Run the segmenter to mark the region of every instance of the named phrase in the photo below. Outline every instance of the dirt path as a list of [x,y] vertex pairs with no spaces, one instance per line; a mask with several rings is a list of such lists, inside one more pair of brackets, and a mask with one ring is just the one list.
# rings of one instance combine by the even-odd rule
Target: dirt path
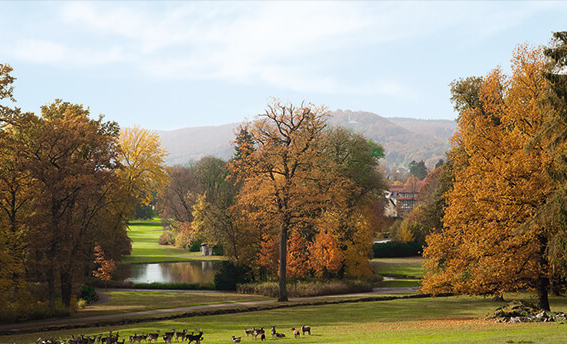
[[[160,316],[166,317],[168,313],[182,313],[182,315],[177,317],[187,316],[210,315],[217,313],[214,311],[230,313],[275,308],[299,306],[304,304],[292,304],[298,302],[309,304],[313,304],[336,303],[338,298],[366,297],[370,300],[384,300],[409,297],[425,297],[421,295],[414,294],[414,295],[398,297],[380,297],[381,294],[391,294],[397,292],[414,292],[416,288],[376,288],[373,292],[342,295],[335,295],[299,298],[290,298],[291,304],[279,303],[274,300],[238,302],[181,307],[158,309],[126,313],[102,315],[78,318],[72,318],[54,319],[21,323],[5,324],[0,325],[0,335],[14,334],[22,331],[33,332],[38,332],[68,328],[97,326],[111,322],[122,322],[127,323],[129,318],[143,318],[135,321],[151,321]],[[98,302],[105,302],[110,300],[110,296],[102,293]],[[146,292],[166,291],[162,290],[125,289],[132,291]],[[174,292],[189,292],[194,293],[203,291],[197,291],[177,290]],[[352,300],[344,302],[354,302]]]

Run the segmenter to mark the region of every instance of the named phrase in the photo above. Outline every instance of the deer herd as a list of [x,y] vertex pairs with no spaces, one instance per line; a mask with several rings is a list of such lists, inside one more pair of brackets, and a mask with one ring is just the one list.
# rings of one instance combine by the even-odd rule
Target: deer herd
[[[119,341],[119,331],[114,334],[110,331],[108,335],[101,334],[92,336],[81,335],[77,337],[71,335],[72,339],[60,340],[48,339],[44,340],[39,338],[35,344],[126,344],[127,339],[129,344],[142,344],[142,342],[149,344],[153,343],[156,344],[161,340],[165,343],[172,344],[172,339],[176,342],[184,342],[200,344],[204,339],[202,330],[198,330],[188,333],[187,329],[180,331],[172,330],[174,331],[160,333],[160,330],[150,333],[135,334],[123,339]],[[256,328],[254,327],[251,329],[245,329],[246,338],[252,336],[254,340],[260,339],[262,341],[266,340],[266,335],[263,327]],[[306,333],[311,334],[311,326],[302,325],[301,329],[291,328],[294,338],[298,338]],[[282,338],[286,337],[286,334],[277,332],[275,326],[271,326],[271,335],[273,339]],[[232,342],[237,343],[241,343],[243,337],[232,336]]]

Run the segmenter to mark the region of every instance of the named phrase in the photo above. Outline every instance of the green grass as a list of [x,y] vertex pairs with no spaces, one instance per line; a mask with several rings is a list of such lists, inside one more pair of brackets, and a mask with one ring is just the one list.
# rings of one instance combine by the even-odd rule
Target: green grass
[[[36,341],[38,337],[68,337],[82,333],[89,335],[110,331],[119,331],[122,338],[135,333],[154,331],[160,328],[162,332],[172,329],[203,329],[206,343],[230,343],[230,336],[244,336],[243,342],[253,343],[253,339],[245,337],[243,329],[261,326],[269,330],[269,326],[276,325],[279,332],[286,333],[286,338],[278,340],[285,342],[297,342],[292,336],[290,328],[308,324],[312,327],[312,335],[300,338],[302,343],[338,343],[343,344],[366,343],[466,343],[477,344],[494,343],[498,344],[511,343],[567,343],[567,324],[554,323],[497,324],[492,320],[484,320],[485,315],[504,303],[494,303],[489,299],[475,297],[413,299],[316,306],[308,306],[228,315],[206,316],[120,326],[71,330],[15,336],[0,336],[0,343],[31,343]],[[567,311],[567,299],[555,297],[551,299],[553,311]],[[268,341],[272,340],[268,335]]]
[[380,283],[378,287],[387,288],[411,287],[417,287],[421,286],[420,281],[415,279],[395,279],[393,280],[385,280],[381,282]]
[[159,245],[158,240],[163,232],[163,228],[158,220],[152,220],[148,221],[131,221],[129,227],[128,235],[132,241],[132,252],[130,256],[123,257],[122,263],[128,264],[137,263],[148,263],[169,262],[198,260],[220,260],[225,258],[217,256],[201,256],[200,252],[192,252],[169,245]]
[[424,276],[424,270],[421,265],[423,260],[423,257],[407,257],[405,258],[380,258],[372,259],[371,263],[375,268],[377,274],[384,276],[397,276],[401,277],[406,276],[410,276],[420,278]]
[[252,295],[246,295],[231,293],[204,293],[168,292],[146,291],[142,292],[120,291],[110,291],[105,293],[110,296],[110,300],[104,303],[88,306],[74,315],[77,317],[82,317],[100,315],[141,311],[164,308],[184,307],[188,306],[250,301],[265,300],[269,299],[265,297]]

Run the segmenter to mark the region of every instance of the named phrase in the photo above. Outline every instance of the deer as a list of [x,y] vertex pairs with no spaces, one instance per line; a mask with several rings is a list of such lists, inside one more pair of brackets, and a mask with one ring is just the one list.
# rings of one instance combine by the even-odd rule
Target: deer
[[299,338],[300,336],[300,331],[299,329],[291,328],[291,329],[293,332],[295,338]]
[[148,337],[147,337],[149,342],[150,342],[151,344],[152,340],[157,344],[157,341],[159,337],[160,330],[156,330],[158,331],[155,333],[148,333]]
[[259,335],[264,335],[265,338],[265,332],[263,328],[263,327],[258,328],[260,329],[255,329],[254,327],[254,334],[253,332],[255,339],[256,340]]
[[171,336],[173,339],[174,334],[175,336],[176,331],[174,328],[172,332],[165,332],[164,335]]
[[183,341],[185,338],[185,336],[187,332],[187,329],[185,329],[181,332],[176,332],[176,341],[180,341],[179,340],[180,337]]
[[272,338],[277,337],[277,338],[281,338],[285,337],[285,334],[281,333],[277,333],[276,328],[275,330],[275,326],[272,326],[271,328],[271,332]]
[[188,340],[188,344],[189,344],[193,341],[194,341],[198,344],[199,344],[202,339],[203,339],[202,334],[203,336],[203,332],[202,330],[198,330],[199,333],[195,335],[194,336],[193,331],[191,334],[187,334],[185,338]]
[[162,337],[164,341],[164,343],[168,343],[172,344],[171,343],[173,337],[173,333],[169,332],[170,333],[165,333]]
[[306,331],[310,336],[311,334],[311,330],[310,326],[304,325],[302,325],[301,328],[302,333],[304,336]]
[[249,335],[254,335],[255,331],[255,330],[254,326],[253,329],[250,330],[246,329],[245,328],[245,332],[248,338]]
[[235,343],[239,343],[241,342],[241,338],[243,337],[238,337],[232,336],[232,341]]

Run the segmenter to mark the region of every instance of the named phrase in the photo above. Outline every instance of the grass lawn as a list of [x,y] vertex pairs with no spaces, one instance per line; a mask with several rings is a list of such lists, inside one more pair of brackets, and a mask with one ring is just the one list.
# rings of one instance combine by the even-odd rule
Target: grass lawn
[[424,270],[421,265],[423,260],[423,257],[406,257],[402,258],[376,258],[371,260],[371,264],[375,267],[376,273],[383,276],[410,276],[420,278],[424,276]]
[[170,292],[145,291],[141,292],[123,291],[110,291],[104,293],[111,297],[108,302],[89,306],[75,314],[75,317],[82,317],[100,315],[141,311],[164,308],[169,308],[211,304],[265,300],[269,300],[269,298],[261,296],[230,293]]
[[128,235],[132,241],[132,255],[124,257],[121,263],[131,264],[134,263],[147,263],[168,262],[198,260],[220,260],[225,258],[217,256],[201,256],[201,252],[191,252],[168,245],[159,245],[158,240],[163,232],[163,228],[158,219],[147,221],[131,221],[129,227]]
[[[131,334],[160,330],[164,331],[201,328],[204,332],[204,343],[231,343],[231,336],[244,336],[243,342],[253,343],[254,339],[245,337],[244,329],[261,326],[268,330],[271,325],[276,325],[277,330],[286,334],[286,338],[277,340],[285,342],[320,343],[469,343],[473,344],[498,343],[567,343],[567,324],[552,323],[497,324],[492,320],[484,320],[485,315],[504,303],[494,303],[489,299],[475,297],[413,299],[302,307],[236,314],[198,317],[102,328],[94,328],[44,333],[36,333],[18,336],[0,336],[0,343],[33,343],[40,337],[68,337],[80,334],[91,335],[110,331],[119,331],[122,339]],[[305,323],[312,327],[312,336],[307,335],[298,339],[293,338],[290,328],[300,326]],[[551,297],[552,309],[556,311],[567,311],[567,299]],[[268,335],[268,341],[276,340]],[[509,300],[514,296],[506,295]]]
[[379,287],[386,288],[390,288],[411,287],[420,287],[421,285],[419,280],[413,279],[395,279],[391,280],[385,280],[381,282],[380,283]]

